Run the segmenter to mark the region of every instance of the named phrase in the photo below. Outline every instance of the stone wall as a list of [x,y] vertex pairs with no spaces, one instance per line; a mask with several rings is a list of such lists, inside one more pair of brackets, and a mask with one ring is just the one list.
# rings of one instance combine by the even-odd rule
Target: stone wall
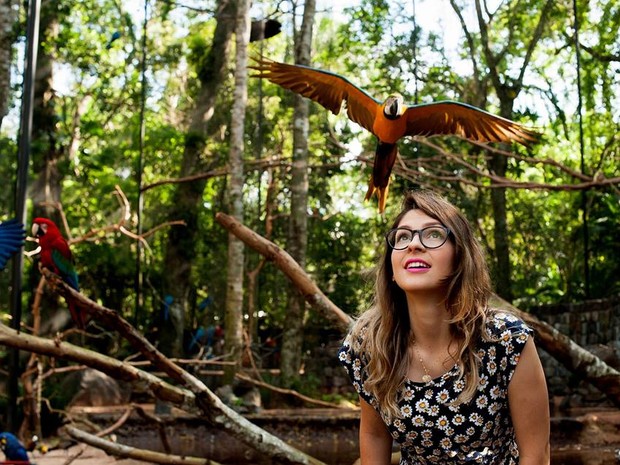
[[[574,342],[593,353],[614,368],[620,370],[620,296],[611,299],[586,301],[581,303],[549,305],[532,309],[531,313],[571,338]],[[543,350],[539,350],[547,378],[550,396],[561,406],[565,407],[603,405],[607,403],[605,396],[595,388],[579,379]]]
[[[602,300],[594,300],[581,303],[549,305],[533,308],[531,313],[554,327],[559,331],[568,336],[580,346],[592,352],[612,367],[620,371],[620,296],[612,299]],[[543,350],[539,350],[547,379],[550,397],[557,406],[567,407],[607,405],[608,401],[600,391],[579,379]],[[306,361],[306,367],[309,372],[316,373],[321,377],[321,385],[326,393],[343,393],[352,392],[348,378],[335,357],[343,336],[331,334],[314,346]]]

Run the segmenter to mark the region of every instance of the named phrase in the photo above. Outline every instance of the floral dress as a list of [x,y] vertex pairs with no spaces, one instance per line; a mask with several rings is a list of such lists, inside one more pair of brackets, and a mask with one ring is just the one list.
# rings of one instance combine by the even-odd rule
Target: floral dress
[[[458,369],[456,365],[443,375],[427,383],[406,380],[399,393],[400,418],[389,420],[381,410],[375,397],[364,389],[366,357],[353,351],[349,334],[339,351],[339,359],[346,370],[360,396],[380,413],[392,436],[401,448],[401,465],[436,464],[467,464],[510,465],[519,463],[518,452],[509,410],[507,394],[508,386],[527,340],[533,331],[521,320],[505,313],[499,313],[489,319],[486,330],[493,340],[480,342],[478,352],[481,361],[478,388],[471,401],[454,406],[450,405],[465,388],[464,379],[458,379]],[[363,329],[360,337],[364,337]]]

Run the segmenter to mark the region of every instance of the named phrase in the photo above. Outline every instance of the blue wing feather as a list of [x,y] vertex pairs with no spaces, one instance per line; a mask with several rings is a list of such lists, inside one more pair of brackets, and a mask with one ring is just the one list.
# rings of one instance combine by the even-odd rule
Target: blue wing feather
[[8,260],[16,251],[20,249],[23,244],[25,237],[25,231],[23,225],[13,218],[12,220],[6,221],[0,224],[0,270],[4,269]]

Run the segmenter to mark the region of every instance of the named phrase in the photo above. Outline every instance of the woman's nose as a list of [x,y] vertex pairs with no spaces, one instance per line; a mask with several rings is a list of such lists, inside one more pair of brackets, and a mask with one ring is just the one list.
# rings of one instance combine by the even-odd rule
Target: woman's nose
[[413,234],[413,238],[408,246],[409,249],[414,249],[412,250],[419,249],[423,249],[425,248],[420,239],[420,234],[417,232]]

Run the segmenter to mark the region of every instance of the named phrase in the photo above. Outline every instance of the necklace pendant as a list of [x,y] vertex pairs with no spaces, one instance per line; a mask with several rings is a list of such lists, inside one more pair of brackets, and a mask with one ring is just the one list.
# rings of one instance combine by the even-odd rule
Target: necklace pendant
[[431,376],[428,374],[426,374],[422,376],[422,378],[423,382],[428,383],[430,383],[432,380]]

